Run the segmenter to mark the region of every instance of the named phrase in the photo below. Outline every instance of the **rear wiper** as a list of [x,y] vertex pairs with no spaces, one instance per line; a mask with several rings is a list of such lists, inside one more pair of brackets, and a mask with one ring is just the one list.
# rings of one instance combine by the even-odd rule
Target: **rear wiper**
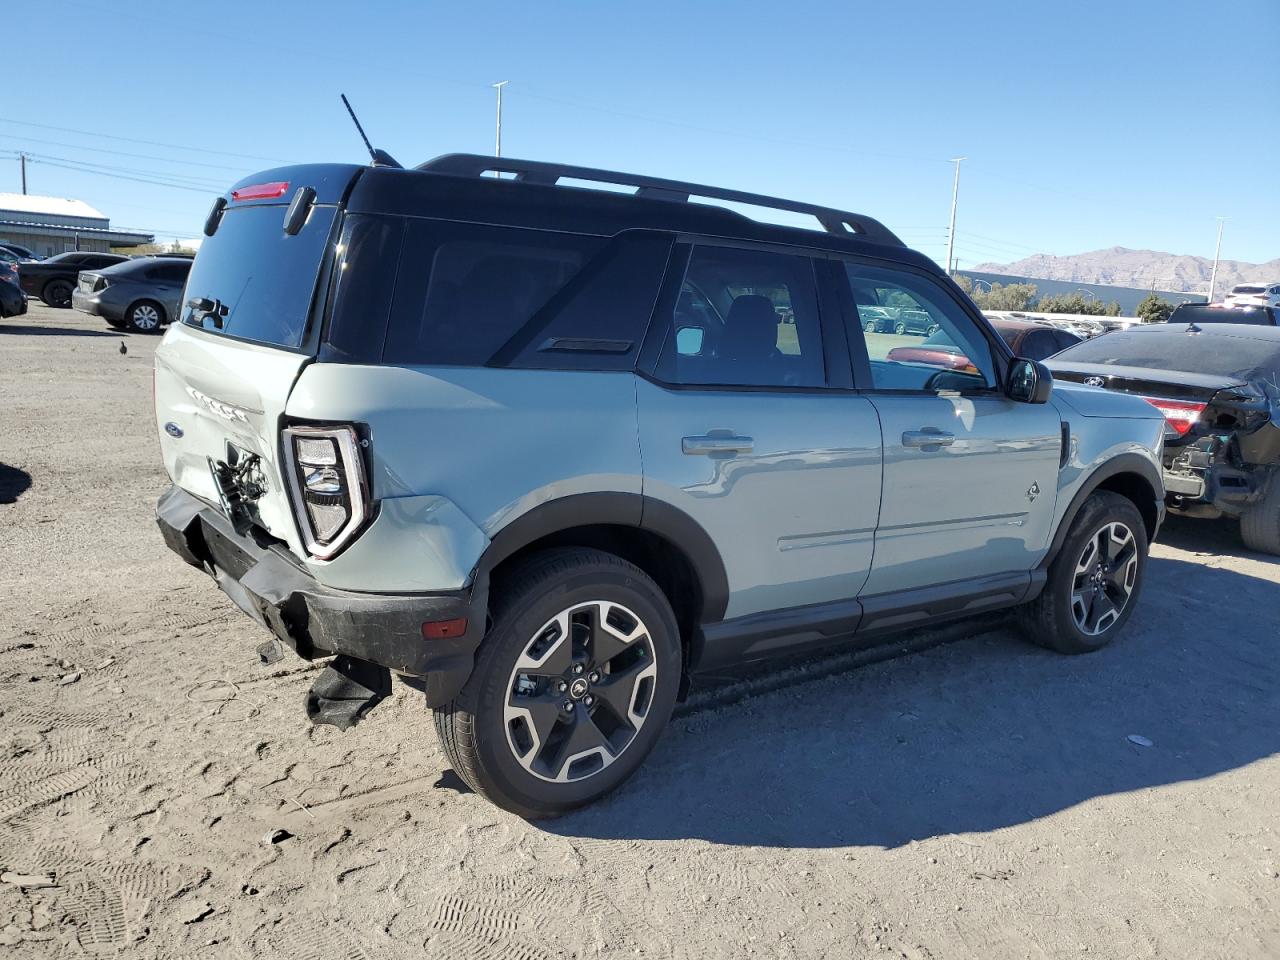
[[194,298],[187,301],[186,306],[193,311],[193,315],[198,315],[203,323],[204,318],[212,319],[216,329],[222,329],[225,319],[230,309],[216,298]]

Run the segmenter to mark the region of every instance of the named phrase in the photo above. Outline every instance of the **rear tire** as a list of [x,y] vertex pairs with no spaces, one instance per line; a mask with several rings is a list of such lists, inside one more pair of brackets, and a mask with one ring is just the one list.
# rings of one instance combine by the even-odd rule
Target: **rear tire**
[[148,300],[142,300],[130,306],[125,315],[126,319],[126,328],[132,332],[143,334],[151,334],[158,333],[165,321],[165,313],[163,307],[154,301]]
[[1059,552],[1049,566],[1047,581],[1041,594],[1021,610],[1022,629],[1033,642],[1062,654],[1078,654],[1096,651],[1107,645],[1122,629],[1136,605],[1145,572],[1149,546],[1143,518],[1134,503],[1118,493],[1099,490],[1088,497],[1075,518]]
[[1264,489],[1261,498],[1242,514],[1240,522],[1241,536],[1246,546],[1252,550],[1280,556],[1280,470],[1273,469]]
[[896,335],[905,335],[907,332],[907,325],[902,321],[898,321],[893,328]]
[[71,308],[72,287],[66,280],[53,280],[46,284],[41,293],[41,299],[46,305],[56,308]]
[[666,596],[642,570],[612,554],[584,548],[561,548],[535,554],[492,586],[492,626],[480,646],[471,676],[454,701],[434,711],[437,736],[454,770],[474,791],[502,808],[526,818],[553,817],[591,802],[617,787],[636,771],[657,741],[673,710],[680,682],[682,659],[678,628]]

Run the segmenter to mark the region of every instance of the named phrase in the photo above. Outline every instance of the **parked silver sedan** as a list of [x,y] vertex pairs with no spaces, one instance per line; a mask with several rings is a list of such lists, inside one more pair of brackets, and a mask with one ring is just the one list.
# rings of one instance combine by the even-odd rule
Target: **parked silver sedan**
[[104,318],[112,327],[140,333],[158,333],[164,325],[179,316],[182,292],[193,261],[188,257],[142,257],[95,271],[82,271],[72,295],[72,306],[79,311]]

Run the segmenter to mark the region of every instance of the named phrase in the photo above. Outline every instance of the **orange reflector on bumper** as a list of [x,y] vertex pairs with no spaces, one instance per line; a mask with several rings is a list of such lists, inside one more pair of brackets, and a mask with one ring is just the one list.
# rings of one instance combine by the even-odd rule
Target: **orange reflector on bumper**
[[422,634],[425,639],[446,639],[459,637],[465,634],[468,623],[467,618],[457,618],[451,620],[428,622],[422,623]]

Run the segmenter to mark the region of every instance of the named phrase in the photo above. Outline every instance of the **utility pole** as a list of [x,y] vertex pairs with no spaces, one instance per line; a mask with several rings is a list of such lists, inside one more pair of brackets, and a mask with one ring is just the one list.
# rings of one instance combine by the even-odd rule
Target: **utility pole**
[[953,262],[953,257],[959,177],[960,173],[960,163],[967,157],[961,157],[950,160],[955,164],[955,169],[950,216],[950,224],[948,236],[946,260],[946,268],[949,275],[954,275]]
[[26,157],[25,153],[20,152],[19,155],[20,160],[21,176],[22,194],[27,195],[26,162]]
[[1216,279],[1219,267],[1219,260],[1224,224],[1227,218],[1223,217],[1217,217],[1218,225],[1217,242],[1216,242],[1214,259],[1209,288],[1207,302],[1212,304],[1216,283]]
[[495,143],[495,157],[501,157],[501,142],[502,110],[503,88],[510,82],[505,80],[490,85],[497,90],[496,99],[496,120]]

